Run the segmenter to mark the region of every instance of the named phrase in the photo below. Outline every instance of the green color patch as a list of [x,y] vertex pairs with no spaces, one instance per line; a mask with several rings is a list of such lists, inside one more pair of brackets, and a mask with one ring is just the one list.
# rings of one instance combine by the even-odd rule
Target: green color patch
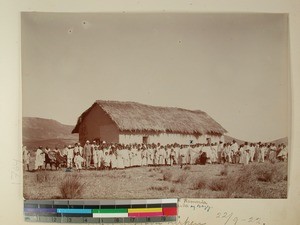
[[93,209],[92,212],[95,213],[128,213],[128,209],[124,208],[118,208],[116,209]]

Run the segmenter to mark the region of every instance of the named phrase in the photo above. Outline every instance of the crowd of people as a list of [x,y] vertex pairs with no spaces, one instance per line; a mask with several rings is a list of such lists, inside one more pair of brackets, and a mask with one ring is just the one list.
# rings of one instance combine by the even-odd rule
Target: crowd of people
[[[59,167],[64,165],[69,169],[76,168],[77,172],[83,169],[109,170],[110,169],[123,169],[131,167],[150,166],[169,166],[178,165],[182,168],[184,165],[201,164],[222,164],[226,163],[235,164],[248,164],[254,162],[261,162],[278,160],[283,161],[287,160],[288,154],[287,146],[284,144],[275,145],[274,143],[249,143],[239,144],[234,140],[229,143],[218,142],[220,143],[214,143],[182,145],[176,143],[172,144],[162,145],[160,143],[154,144],[119,144],[107,143],[104,141],[100,143],[95,141],[91,142],[87,141],[82,147],[80,143],[73,145],[66,146],[62,149],[56,148],[52,150],[48,147],[44,148],[41,146],[35,151],[35,166],[34,170],[40,170],[44,167],[46,169],[47,163],[47,159],[59,162]],[[29,171],[30,152],[23,146],[23,155],[24,163]]]

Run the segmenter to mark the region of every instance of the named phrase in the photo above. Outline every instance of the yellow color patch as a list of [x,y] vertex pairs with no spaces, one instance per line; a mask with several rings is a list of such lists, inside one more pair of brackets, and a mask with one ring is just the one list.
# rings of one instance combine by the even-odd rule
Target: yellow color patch
[[150,212],[162,212],[162,208],[129,208],[128,211],[128,213],[135,213]]

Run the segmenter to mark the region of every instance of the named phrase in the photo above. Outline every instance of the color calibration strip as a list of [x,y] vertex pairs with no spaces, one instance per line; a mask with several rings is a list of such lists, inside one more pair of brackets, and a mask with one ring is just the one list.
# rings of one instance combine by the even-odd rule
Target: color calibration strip
[[176,221],[177,215],[177,199],[150,199],[146,200],[97,200],[88,201],[66,200],[24,200],[24,215],[25,221],[32,222],[44,222],[67,223],[108,223],[153,222],[165,222]]

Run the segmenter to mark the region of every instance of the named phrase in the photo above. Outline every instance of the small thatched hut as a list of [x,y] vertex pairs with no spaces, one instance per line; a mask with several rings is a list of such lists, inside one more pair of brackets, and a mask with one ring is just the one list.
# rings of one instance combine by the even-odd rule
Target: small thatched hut
[[180,108],[168,107],[160,107],[147,105],[134,102],[129,102],[107,101],[98,100],[79,117],[76,126],[71,133],[79,133],[79,139],[82,144],[87,140],[97,140],[116,143],[157,143],[166,144],[171,143],[188,144],[192,141],[195,143],[206,143],[208,137],[213,142],[223,140],[223,134],[227,132],[223,127],[204,112],[199,110],[194,111]]

